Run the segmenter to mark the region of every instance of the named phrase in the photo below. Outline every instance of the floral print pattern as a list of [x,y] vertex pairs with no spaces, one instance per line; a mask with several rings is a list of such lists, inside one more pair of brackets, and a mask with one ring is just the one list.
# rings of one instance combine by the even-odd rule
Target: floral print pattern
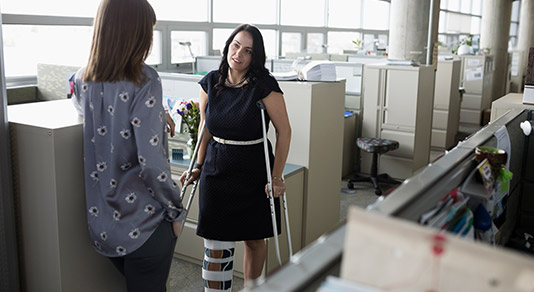
[[92,243],[96,251],[106,256],[123,256],[134,251],[143,244],[163,220],[172,221],[182,221],[185,216],[180,198],[180,189],[170,176],[170,168],[167,151],[168,146],[162,97],[161,81],[156,71],[148,66],[143,66],[143,72],[147,78],[141,85],[135,85],[129,81],[107,82],[82,82],[83,68],[74,76],[74,94],[72,99],[80,114],[84,116],[84,148],[85,188],[88,224]]

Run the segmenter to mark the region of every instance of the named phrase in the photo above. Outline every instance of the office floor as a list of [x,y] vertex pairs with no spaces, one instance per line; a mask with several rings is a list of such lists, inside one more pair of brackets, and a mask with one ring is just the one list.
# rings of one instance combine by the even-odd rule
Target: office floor
[[[201,276],[201,266],[176,258],[173,261],[169,278],[169,292],[203,292],[203,284]],[[374,192],[374,189],[370,183],[357,183],[354,190],[350,190],[346,188],[346,180],[343,180],[340,185],[340,221],[345,220],[348,207],[352,205],[358,206],[364,208],[368,205],[376,201],[377,197]],[[233,287],[233,291],[239,291],[243,289],[243,279],[239,277],[234,277]],[[380,186],[385,193],[392,185],[382,184]]]

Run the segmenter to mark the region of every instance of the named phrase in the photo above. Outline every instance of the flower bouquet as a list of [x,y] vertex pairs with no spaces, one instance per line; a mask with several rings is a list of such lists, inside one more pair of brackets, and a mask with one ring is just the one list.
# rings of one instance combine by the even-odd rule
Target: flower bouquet
[[200,111],[198,105],[195,101],[191,99],[192,100],[186,101],[181,101],[176,108],[177,108],[177,113],[182,117],[182,121],[186,126],[186,130],[190,135],[190,141],[187,143],[190,148],[190,157],[194,151],[196,144],[198,140],[198,129],[200,121]]

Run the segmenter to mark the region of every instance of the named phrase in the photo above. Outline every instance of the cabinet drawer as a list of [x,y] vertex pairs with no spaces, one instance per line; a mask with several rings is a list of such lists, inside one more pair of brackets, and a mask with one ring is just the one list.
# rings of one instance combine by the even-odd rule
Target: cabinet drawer
[[434,129],[432,130],[431,145],[432,147],[445,148],[446,146],[446,131],[444,130]]
[[380,160],[378,169],[378,173],[386,173],[396,179],[405,179],[412,176],[414,171],[413,168],[413,160],[411,159],[399,157],[392,156],[387,154],[380,156]]
[[460,122],[463,123],[468,123],[480,125],[481,117],[481,111],[479,110],[461,109],[460,114]]
[[462,99],[461,108],[464,109],[480,110],[481,108],[481,104],[482,96],[480,95],[468,94],[464,94]]
[[446,130],[447,128],[448,115],[448,111],[434,110],[433,113],[433,120],[432,127],[433,129],[437,129]]
[[412,158],[414,154],[414,137],[415,137],[414,133],[396,131],[384,130],[381,133],[381,139],[387,139],[394,140],[399,142],[399,148],[395,150],[388,152],[388,155],[403,157],[408,158]]

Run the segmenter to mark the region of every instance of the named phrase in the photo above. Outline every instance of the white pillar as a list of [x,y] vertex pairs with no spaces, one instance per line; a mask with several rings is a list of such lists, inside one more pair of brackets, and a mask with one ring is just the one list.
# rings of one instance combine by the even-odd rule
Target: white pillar
[[493,55],[494,69],[491,96],[493,101],[505,95],[507,75],[508,53],[508,44],[511,19],[512,1],[496,0],[484,0],[483,5],[482,20],[480,40],[480,49],[490,48],[490,55]]
[[514,92],[523,92],[524,78],[526,71],[526,67],[528,60],[529,49],[534,46],[534,0],[522,0],[521,4],[518,37],[518,41],[516,49],[520,56],[518,67],[518,76],[512,76],[512,83],[511,90]]
[[440,0],[392,0],[390,7],[389,47],[388,54],[390,59],[413,60],[420,62],[422,64],[426,64],[426,51],[428,35],[430,1],[434,1],[433,12],[431,42],[431,50],[437,41],[437,36],[439,20],[439,14]]

